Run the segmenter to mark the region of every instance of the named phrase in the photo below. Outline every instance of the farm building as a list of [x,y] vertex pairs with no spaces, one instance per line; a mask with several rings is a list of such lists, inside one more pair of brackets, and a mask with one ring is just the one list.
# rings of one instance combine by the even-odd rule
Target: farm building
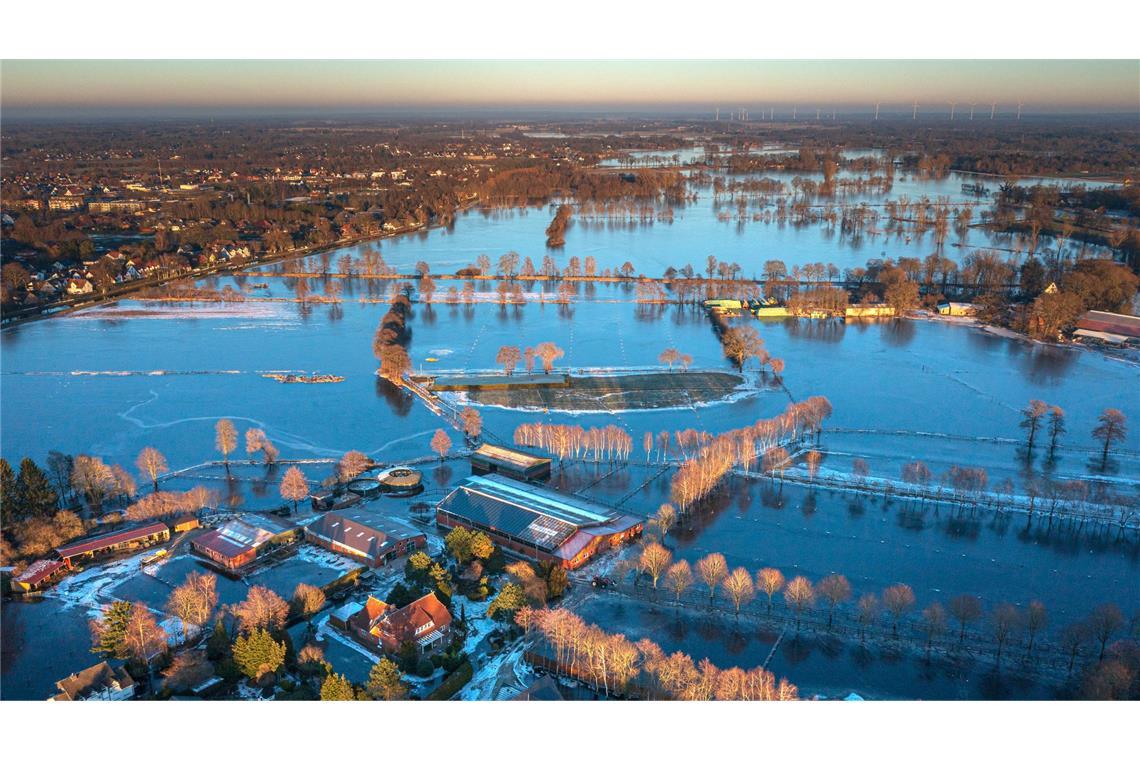
[[28,593],[36,591],[50,583],[61,575],[66,573],[67,567],[64,562],[52,559],[41,559],[32,563],[21,573],[12,580],[12,588],[17,592]]
[[56,549],[56,553],[70,570],[73,566],[73,561],[81,559],[89,559],[99,555],[139,549],[169,540],[170,528],[162,522],[154,522],[140,527],[121,530],[94,537],[90,537]]
[[135,683],[124,667],[113,668],[104,661],[56,682],[56,686],[59,692],[51,701],[119,701],[131,699],[135,692]]
[[476,449],[471,456],[471,468],[473,474],[489,474],[496,473],[521,480],[533,480],[549,478],[551,470],[551,459],[532,455],[505,447],[489,444],[483,444]]
[[312,507],[316,511],[326,511],[349,508],[358,504],[362,499],[361,495],[354,493],[339,495],[331,491],[325,491],[316,494],[312,494],[310,498]]
[[1140,317],[1100,311],[1087,311],[1077,323],[1076,335],[1081,338],[1092,339],[1111,344],[1121,345],[1130,342],[1140,342]]
[[297,538],[299,528],[291,523],[269,515],[247,514],[229,521],[219,527],[193,539],[191,543],[192,549],[227,569],[234,570],[249,563],[265,552],[282,544],[291,542]]
[[496,543],[515,554],[539,561],[555,561],[570,569],[578,568],[608,544],[617,546],[638,536],[643,530],[643,519],[579,497],[493,475],[469,477],[438,504],[436,516],[438,525],[451,528],[462,526],[483,531]]
[[174,533],[184,532],[198,528],[200,525],[198,518],[192,515],[187,515],[174,518],[169,523]]
[[349,624],[351,630],[357,637],[375,647],[389,653],[397,652],[405,642],[414,642],[418,652],[440,651],[450,643],[452,615],[433,593],[429,593],[400,609],[371,596],[367,600],[362,609],[350,617]]
[[848,306],[845,310],[845,318],[864,318],[891,317],[895,316],[895,308],[888,306],[879,304],[877,305]]
[[354,512],[350,514],[342,513],[328,514],[305,527],[305,536],[310,542],[334,552],[347,555],[372,567],[377,567],[425,545],[426,539],[424,533],[407,528],[379,515],[365,512]]

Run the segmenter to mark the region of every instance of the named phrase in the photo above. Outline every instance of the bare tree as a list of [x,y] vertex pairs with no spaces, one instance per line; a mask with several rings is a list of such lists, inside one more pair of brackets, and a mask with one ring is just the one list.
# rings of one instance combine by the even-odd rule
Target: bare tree
[[696,567],[697,573],[709,590],[710,605],[714,598],[717,588],[728,573],[727,565],[724,555],[719,553],[711,553],[697,561]]
[[154,492],[158,490],[158,479],[160,475],[169,471],[169,467],[163,453],[152,447],[146,447],[140,451],[136,460],[136,464],[141,475],[151,481]]
[[820,452],[816,450],[811,450],[806,453],[804,459],[808,474],[810,480],[814,483],[815,478],[818,473],[822,456]]
[[1095,608],[1088,619],[1087,628],[1091,634],[1100,644],[1098,659],[1103,660],[1107,644],[1111,638],[1122,626],[1124,622],[1124,616],[1117,605],[1109,603],[1099,605]]
[[254,586],[249,589],[245,600],[235,605],[231,609],[238,622],[239,629],[248,633],[260,628],[272,631],[283,627],[288,616],[289,606],[278,594],[263,586]]
[[905,584],[895,584],[885,589],[882,593],[882,600],[884,605],[891,614],[893,619],[893,633],[897,636],[898,624],[900,620],[915,603],[915,596],[911,587]]
[[296,587],[293,594],[293,607],[297,614],[303,617],[310,617],[318,612],[324,606],[326,599],[324,592],[320,588],[304,583],[299,583]]
[[1054,454],[1059,438],[1066,431],[1065,414],[1062,408],[1058,406],[1052,406],[1050,409],[1049,430],[1050,438],[1050,457]]
[[951,614],[958,622],[960,626],[960,632],[959,643],[963,642],[967,626],[980,618],[982,614],[982,604],[980,599],[976,596],[968,594],[962,594],[951,599],[949,603],[949,610]]
[[672,554],[659,543],[652,541],[645,546],[639,558],[639,568],[650,575],[655,590],[660,577],[672,560]]
[[768,610],[771,611],[773,596],[783,588],[785,581],[784,575],[780,570],[770,567],[766,567],[760,569],[757,573],[757,587],[767,596],[768,602]]
[[217,449],[222,455],[227,470],[228,472],[228,459],[230,454],[237,449],[238,437],[237,431],[233,423],[227,419],[220,419],[216,424],[215,444]]
[[182,621],[183,635],[184,639],[188,636],[190,627],[200,628],[208,622],[218,601],[218,595],[216,589],[217,576],[211,573],[192,572],[186,577],[185,581],[172,592],[167,603],[167,610]]
[[742,605],[751,599],[754,594],[754,587],[751,574],[748,570],[742,567],[737,567],[723,580],[723,585],[734,606],[737,618]]
[[674,594],[677,601],[679,602],[681,597],[684,593],[693,583],[694,579],[692,571],[688,562],[682,559],[670,566],[666,572],[665,581],[666,585]]
[[833,620],[833,615],[835,607],[851,599],[852,592],[850,584],[844,576],[839,574],[830,574],[816,583],[816,589],[819,594],[826,602],[828,606],[828,627],[830,630]]
[[677,514],[675,508],[670,504],[666,503],[661,505],[651,519],[651,524],[656,528],[659,533],[661,542],[664,543],[666,535],[676,523]]
[[1027,444],[1027,450],[1031,454],[1033,449],[1035,438],[1042,420],[1048,412],[1049,408],[1043,401],[1037,400],[1031,400],[1027,406],[1021,411],[1022,419],[1020,426],[1028,431]]
[[522,353],[517,346],[506,345],[499,348],[496,357],[496,363],[503,365],[505,375],[512,375],[515,368],[522,357]]
[[673,365],[681,359],[681,353],[676,348],[670,347],[661,352],[658,358],[659,362],[667,365],[671,371]]
[[430,448],[439,456],[441,461],[445,459],[452,446],[452,441],[446,432],[442,429],[437,429],[430,442]]
[[477,440],[482,432],[483,423],[480,413],[475,409],[471,407],[464,407],[460,414],[460,421],[462,425],[465,436],[471,440]]
[[1069,623],[1060,633],[1060,642],[1063,649],[1069,654],[1068,671],[1072,672],[1075,660],[1086,642],[1090,638],[1090,633],[1086,624],[1082,622]]
[[1106,408],[1099,417],[1099,424],[1094,428],[1092,435],[1095,439],[1103,441],[1102,469],[1106,467],[1108,454],[1111,444],[1125,439],[1126,431],[1126,417],[1120,410],[1112,408]]
[[279,486],[279,492],[284,499],[292,501],[294,512],[297,508],[297,502],[309,496],[310,489],[302,471],[296,466],[292,466],[285,473]]
[[927,657],[929,658],[932,643],[934,638],[946,631],[947,623],[947,618],[946,613],[941,604],[937,602],[933,602],[922,611],[923,627],[926,634],[926,649]]
[[554,361],[565,356],[564,350],[551,342],[542,342],[537,345],[534,350],[536,356],[542,360],[544,373],[548,374],[552,371]]
[[797,631],[800,627],[802,613],[813,606],[815,599],[815,591],[810,581],[805,576],[795,576],[787,585],[784,591],[784,598],[789,607],[793,609],[796,619]]
[[858,619],[860,626],[860,632],[861,640],[865,639],[865,634],[867,626],[874,622],[879,613],[879,599],[876,594],[869,592],[861,595],[857,603]]
[[1041,602],[1037,600],[1032,600],[1028,606],[1026,616],[1026,628],[1028,633],[1027,652],[1032,653],[1036,637],[1046,626],[1048,621],[1046,606]]
[[355,478],[367,469],[372,463],[370,458],[362,452],[354,450],[350,450],[343,455],[337,466],[337,477],[339,481],[346,482]]
[[1021,624],[1021,614],[1017,608],[1007,602],[997,606],[993,611],[991,620],[994,638],[997,644],[996,661],[1000,663],[1002,651],[1008,639]]

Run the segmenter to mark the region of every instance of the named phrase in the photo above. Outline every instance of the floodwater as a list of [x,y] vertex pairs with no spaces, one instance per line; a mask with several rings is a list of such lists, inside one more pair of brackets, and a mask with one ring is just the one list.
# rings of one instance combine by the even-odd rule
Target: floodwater
[[[217,285],[266,281],[250,304],[165,306],[127,302],[7,329],[0,336],[3,353],[0,451],[12,462],[29,455],[42,463],[49,450],[98,455],[129,468],[144,445],[160,448],[174,470],[215,458],[213,427],[220,417],[265,430],[285,458],[328,458],[356,448],[384,462],[428,455],[431,435],[444,424],[417,401],[376,378],[371,338],[386,305],[357,300],[384,297],[380,286],[349,282],[341,306],[300,306],[265,299],[291,296],[288,279],[216,278]],[[836,408],[821,442],[826,468],[848,473],[854,456],[868,460],[872,474],[896,476],[903,462],[919,457],[937,474],[954,464],[984,466],[993,484],[1009,478],[1019,490],[1031,475],[1098,478],[1133,496],[1140,477],[1140,425],[1135,423],[1104,474],[1093,463],[1091,430],[1102,408],[1113,406],[1140,421],[1139,368],[1092,352],[1035,345],[939,322],[850,323],[784,320],[756,323],[769,351],[787,362],[783,387],[756,383],[728,401],[698,407],[630,412],[614,409],[588,414],[482,408],[489,435],[509,442],[516,424],[539,420],[626,428],[639,458],[642,432],[694,428],[718,433],[778,413],[790,400],[825,394]],[[921,604],[965,591],[1019,604],[1040,597],[1059,621],[1080,617],[1098,602],[1111,600],[1132,610],[1139,599],[1135,542],[1022,527],[1024,518],[959,520],[932,507],[883,506],[875,499],[785,488],[775,507],[761,484],[751,484],[674,541],[683,557],[722,550],[733,565],[772,565],[816,579],[829,572],[843,572],[857,589],[877,590],[894,581],[912,584]],[[727,362],[703,312],[686,308],[637,306],[627,285],[583,286],[571,307],[533,302],[524,307],[416,305],[409,351],[416,368],[452,370],[492,370],[498,347],[554,341],[567,352],[560,367],[647,367],[670,345],[693,356],[693,368],[726,368]],[[767,258],[855,266],[874,256],[926,256],[933,243],[881,237],[854,245],[817,228],[718,222],[707,190],[670,223],[627,225],[575,223],[555,258],[562,267],[570,256],[595,256],[601,269],[629,261],[650,275],[691,262],[700,269],[707,254],[743,264],[745,276],[759,271]],[[541,261],[548,209],[465,213],[450,227],[383,242],[387,262],[406,272],[419,259],[444,272],[511,250]],[[50,602],[4,606],[4,696],[42,697],[44,672],[33,690],[28,657],[15,657],[25,641],[54,641],[51,680],[92,663],[83,612],[53,615]],[[853,687],[892,696],[980,696],[956,675],[931,679],[918,667],[834,666],[855,657],[824,647],[797,663],[772,663],[826,694]],[[1017,411],[1034,397],[1066,409],[1069,430],[1053,462],[1040,451],[1027,464]],[[762,640],[737,648],[694,625],[670,644],[723,663],[759,664]],[[955,196],[963,178],[927,182],[898,177],[892,196]],[[283,384],[260,376],[278,370],[344,375],[341,384]],[[598,612],[597,621],[618,627],[661,628],[643,612]],[[647,513],[665,499],[663,478],[625,505]],[[623,493],[617,480],[590,493],[613,504]],[[436,495],[465,468],[459,463],[430,487]],[[267,480],[249,502],[271,502],[275,485]],[[990,240],[974,229],[963,242],[981,246]],[[142,598],[158,592],[158,581],[133,590]],[[324,465],[305,468],[311,478],[323,477]],[[947,255],[960,257],[967,249],[947,247]],[[1040,695],[1013,685],[1010,694]]]

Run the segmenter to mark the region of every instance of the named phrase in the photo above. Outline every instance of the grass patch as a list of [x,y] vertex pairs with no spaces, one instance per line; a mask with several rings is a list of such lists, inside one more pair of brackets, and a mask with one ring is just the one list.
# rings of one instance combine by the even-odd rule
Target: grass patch
[[548,386],[521,385],[510,387],[470,389],[466,396],[473,403],[519,408],[540,408],[567,411],[626,409],[653,409],[682,406],[719,400],[730,394],[744,382],[739,374],[716,371],[678,371],[598,376],[570,376],[568,385]]

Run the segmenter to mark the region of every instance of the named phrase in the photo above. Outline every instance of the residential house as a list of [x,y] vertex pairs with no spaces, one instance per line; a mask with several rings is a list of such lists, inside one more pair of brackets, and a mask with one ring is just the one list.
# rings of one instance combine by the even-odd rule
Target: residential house
[[411,642],[420,653],[439,651],[450,643],[452,618],[450,613],[434,594],[430,592],[404,607],[398,608],[370,596],[362,609],[349,619],[350,630],[361,640],[388,653],[396,653],[406,643]]
[[113,668],[104,661],[56,682],[56,686],[59,692],[51,701],[121,701],[131,699],[135,694],[135,683],[124,667]]

